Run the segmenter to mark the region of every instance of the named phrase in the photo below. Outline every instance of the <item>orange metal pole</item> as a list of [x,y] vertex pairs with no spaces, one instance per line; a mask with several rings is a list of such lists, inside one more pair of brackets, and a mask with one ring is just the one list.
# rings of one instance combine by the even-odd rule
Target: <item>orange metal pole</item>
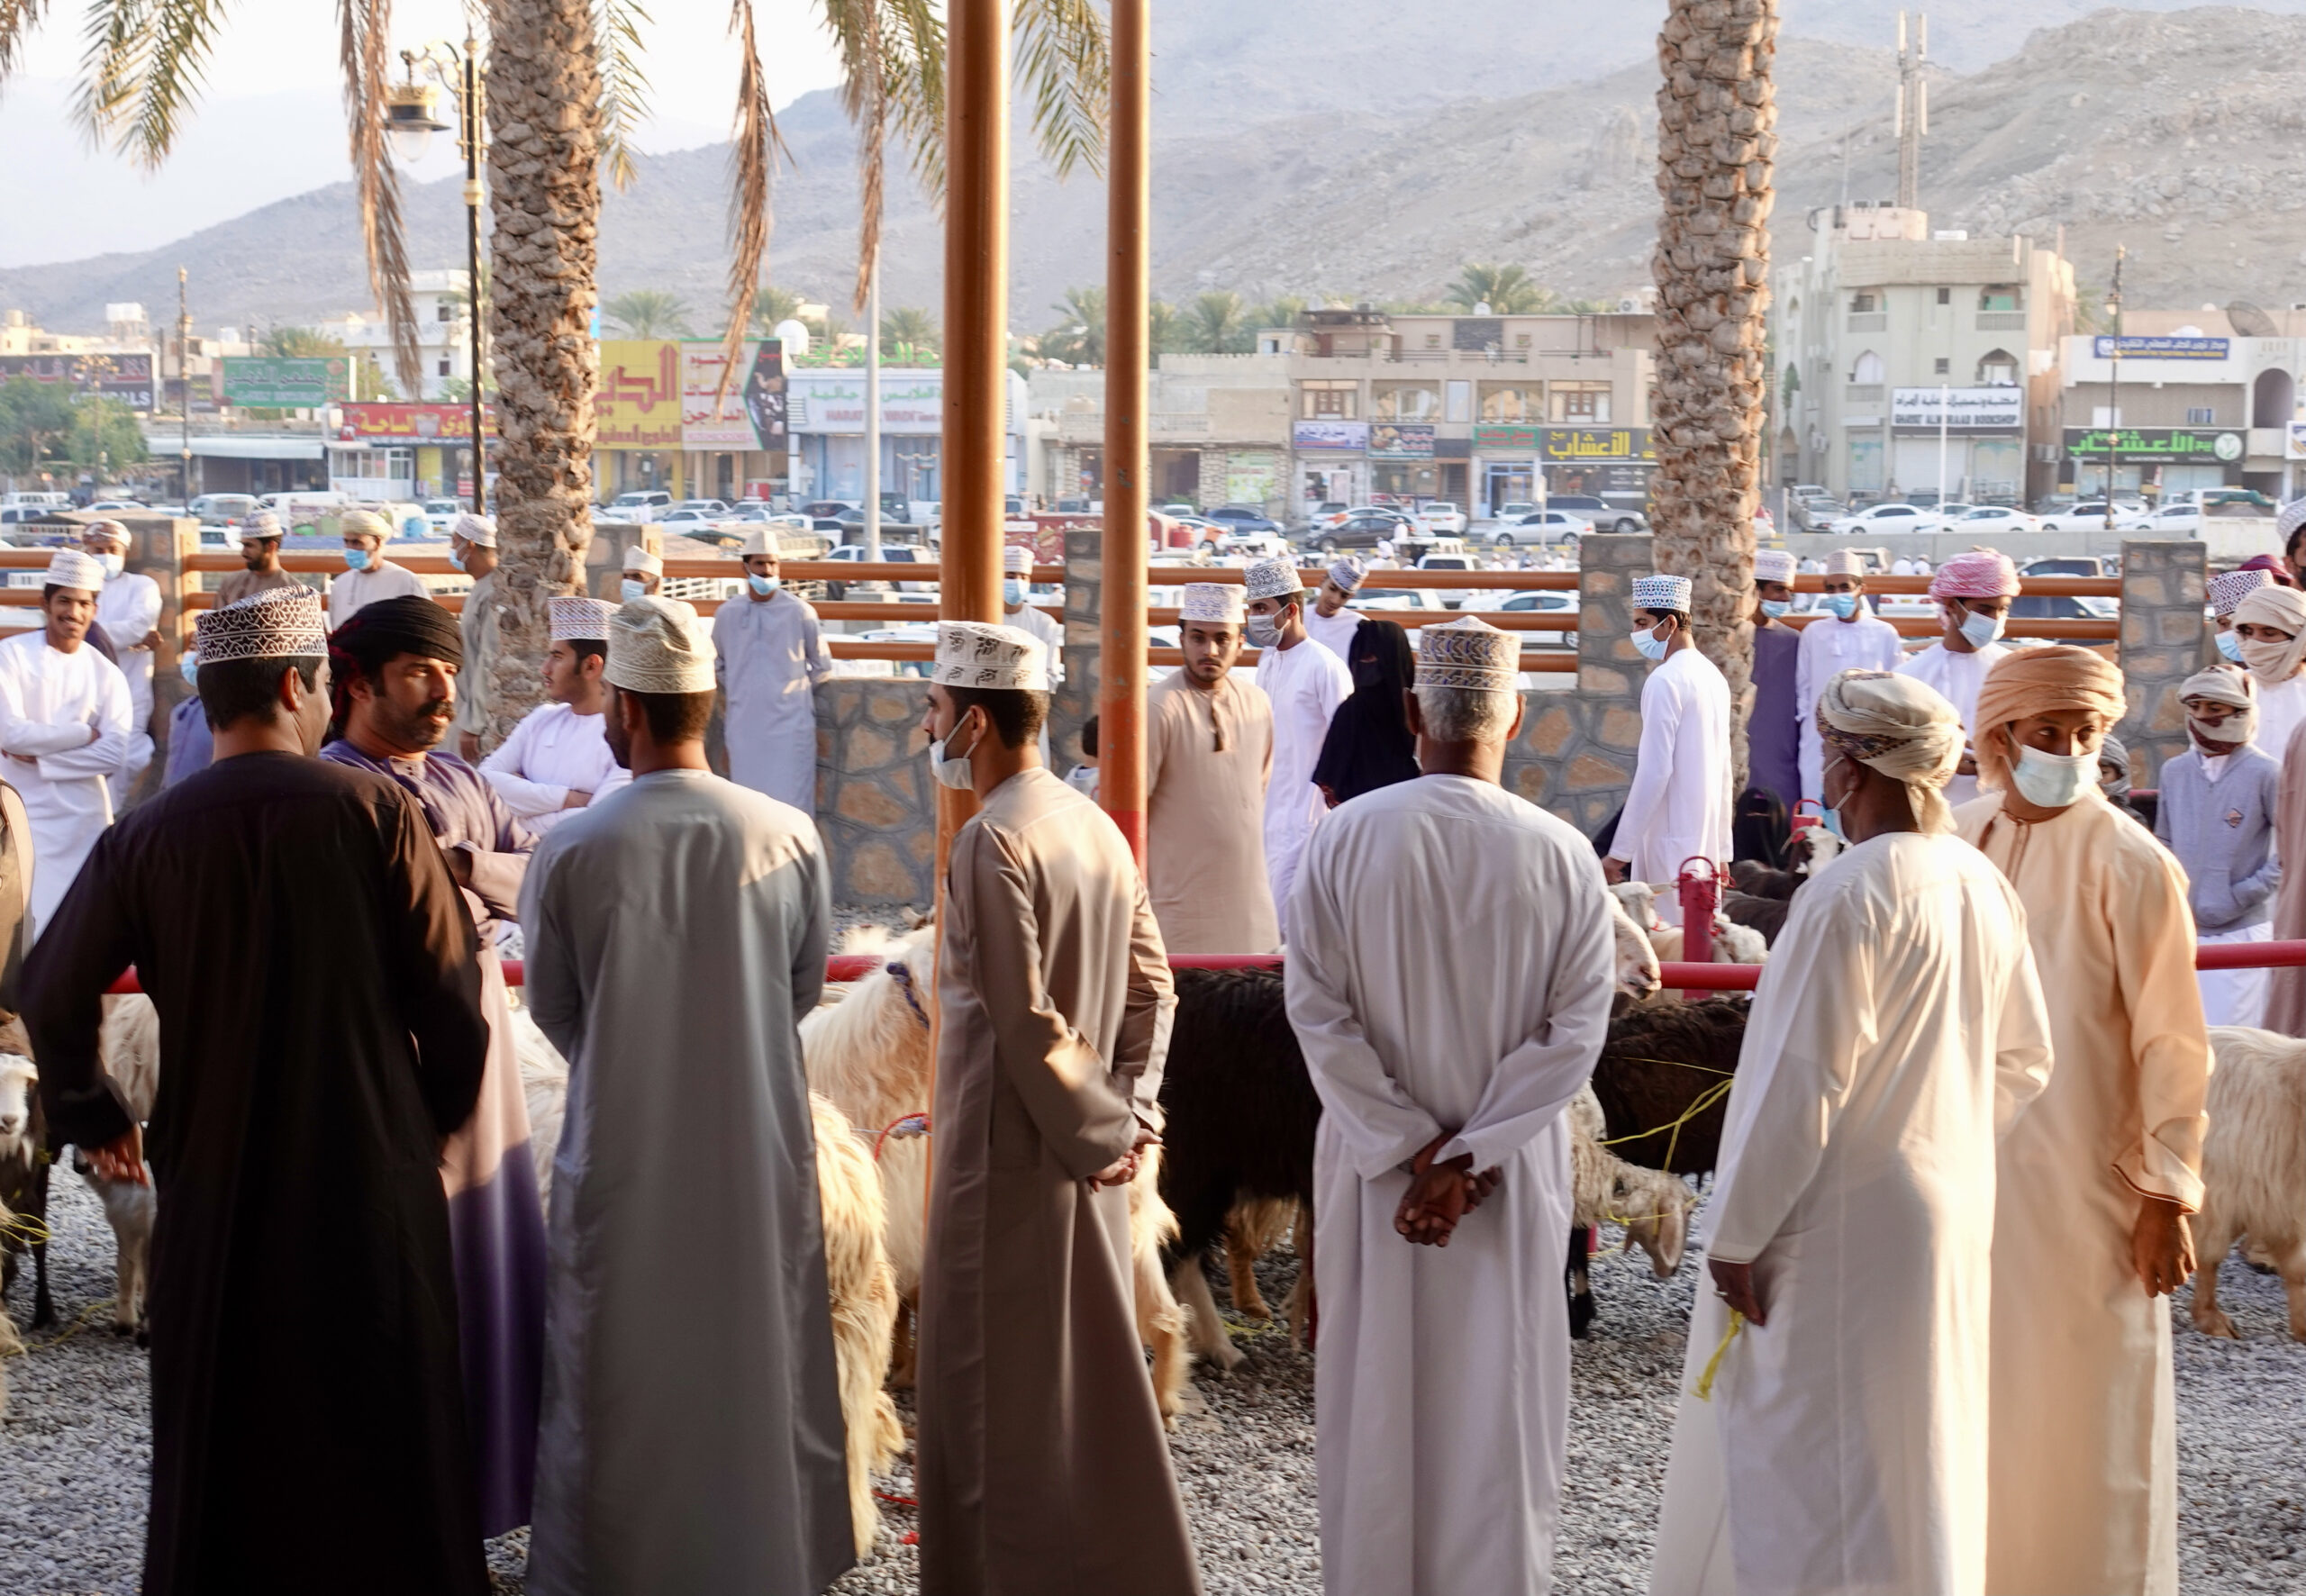
[[1148,449],[1149,250],[1149,0],[1112,0],[1111,17],[1112,90],[1108,170],[1109,213],[1101,642],[1098,692],[1099,800],[1143,866],[1145,850],[1145,712],[1148,541]]

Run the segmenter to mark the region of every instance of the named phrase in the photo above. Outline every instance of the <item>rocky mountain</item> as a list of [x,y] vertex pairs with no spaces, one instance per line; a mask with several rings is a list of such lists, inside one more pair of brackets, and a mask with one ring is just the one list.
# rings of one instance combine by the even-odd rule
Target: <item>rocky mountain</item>
[[[1651,43],[1660,5],[1593,9],[1557,0],[1507,9],[1490,0],[1430,0],[1412,17],[1370,0],[1174,0],[1158,11],[1155,202],[1157,293],[1181,299],[1203,288],[1386,298],[1434,295],[1466,258],[1514,260],[1565,293],[1611,295],[1646,282],[1655,205]],[[1955,0],[1932,15],[1931,43],[1936,67],[1921,194],[1937,226],[2065,237],[2085,282],[2102,282],[2117,240],[2128,243],[2132,304],[2306,300],[2306,112],[2281,75],[2306,44],[2306,16],[2260,10],[2102,11],[2078,17],[2080,0]],[[176,265],[191,268],[195,324],[309,319],[368,300],[350,186],[339,184],[268,206],[159,250],[0,272],[0,306],[20,306],[62,330],[96,325],[107,300],[172,304]],[[1894,193],[1889,0],[1790,0],[1780,54],[1779,253],[1797,253],[1812,208]],[[639,184],[604,205],[602,289],[667,288],[687,297],[703,329],[717,321],[723,274],[727,149],[712,147],[645,159]],[[855,271],[854,141],[830,94],[798,100],[779,117],[794,164],[779,177],[771,279],[840,304]],[[1093,177],[1063,183],[1021,155],[1013,192],[1013,323],[1037,330],[1067,286],[1101,281],[1103,191]],[[907,184],[892,191],[885,303],[938,305],[942,236],[933,211]],[[462,221],[453,181],[409,194],[411,258],[420,267],[461,260]]]

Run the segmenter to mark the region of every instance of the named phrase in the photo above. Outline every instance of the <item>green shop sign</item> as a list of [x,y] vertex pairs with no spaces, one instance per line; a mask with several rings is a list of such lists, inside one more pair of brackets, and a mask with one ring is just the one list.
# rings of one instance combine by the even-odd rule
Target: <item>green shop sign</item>
[[2154,428],[2068,428],[2064,432],[2065,452],[2069,458],[2101,461],[2111,454],[2121,460],[2145,464],[2186,463],[2224,465],[2239,464],[2245,453],[2246,439],[2239,431]]
[[279,408],[315,408],[349,400],[350,358],[345,355],[313,358],[226,357],[222,358],[222,399],[232,404]]

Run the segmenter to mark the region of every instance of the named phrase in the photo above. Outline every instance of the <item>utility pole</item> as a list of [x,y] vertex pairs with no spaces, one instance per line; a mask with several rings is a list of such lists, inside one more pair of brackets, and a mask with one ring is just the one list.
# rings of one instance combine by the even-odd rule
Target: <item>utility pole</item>
[[2118,244],[2116,260],[2107,303],[2113,329],[2111,337],[2108,446],[2108,474],[2105,496],[2104,530],[2111,534],[2115,529],[2115,499],[2120,424],[2119,397],[2120,366],[2121,356],[2121,277],[2127,246]]
[[877,247],[870,268],[867,304],[864,492],[864,559],[874,564],[881,560],[881,453],[882,446],[880,260]]
[[1149,117],[1149,0],[1112,0],[1111,11],[1111,88],[1103,512],[1102,542],[1103,589],[1098,683],[1099,802],[1144,865],[1147,799],[1144,711],[1146,692],[1148,504]]
[[188,273],[181,265],[178,269],[179,313],[177,320],[177,348],[181,419],[181,501],[187,509],[193,497],[191,480],[189,344],[191,323],[188,309]]
[[481,77],[477,39],[469,31],[464,43],[462,60],[463,92],[460,97],[460,139],[468,168],[462,195],[468,220],[468,305],[469,322],[472,503],[475,514],[486,514],[486,454],[484,428],[479,214],[482,194],[478,170],[482,142]]
[[1927,48],[1927,14],[1917,13],[1913,49],[1909,51],[1905,11],[1897,15],[1898,97],[1894,121],[1899,144],[1897,205],[1907,210],[1919,208],[1919,166],[1920,141],[1927,135],[1927,86],[1921,76]]

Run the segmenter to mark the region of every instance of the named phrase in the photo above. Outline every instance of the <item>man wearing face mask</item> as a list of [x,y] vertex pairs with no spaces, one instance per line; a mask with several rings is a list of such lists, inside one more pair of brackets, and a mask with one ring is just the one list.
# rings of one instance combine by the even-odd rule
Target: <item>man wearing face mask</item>
[[1315,595],[1313,606],[1303,617],[1308,635],[1350,665],[1354,633],[1364,616],[1350,608],[1351,599],[1364,580],[1366,569],[1357,558],[1347,556],[1333,561]]
[[813,685],[831,674],[831,660],[821,639],[817,614],[812,606],[783,588],[775,530],[757,527],[749,532],[743,552],[747,587],[741,594],[723,601],[712,625],[716,672],[726,695],[725,736],[731,779],[814,816],[816,799],[816,739]]
[[664,567],[662,558],[657,554],[636,544],[627,548],[622,560],[620,585],[620,601],[629,603],[640,598],[660,595]]
[[[2254,685],[2246,673],[2229,667],[2211,667],[2189,677],[2179,689],[2187,718],[2190,748],[2161,766],[2155,831],[2185,870],[2199,941],[2204,943],[2261,942],[2272,939],[2271,905],[2283,872],[2273,846],[2281,765],[2252,744],[2256,719]],[[2197,972],[2207,1025],[2259,1026],[2264,1019],[2267,972],[2263,968]]]
[[1163,940],[1130,848],[1107,816],[1043,768],[1035,741],[1049,693],[1043,646],[1014,628],[941,621],[923,729],[939,784],[974,793],[980,807],[951,842],[937,972],[940,1025],[932,1119],[937,1147],[921,1294],[917,1468],[922,1589],[948,1592],[1122,1591],[1194,1596],[1202,1589],[1185,1515],[1134,1319],[1127,1187],[1161,1122],[1158,1093],[1175,1002]]
[[465,512],[451,528],[451,564],[474,578],[458,619],[467,669],[459,677],[454,728],[458,755],[468,764],[479,764],[482,740],[495,701],[494,674],[500,654],[500,609],[494,588],[498,562],[495,528],[492,519]]
[[189,775],[208,766],[213,756],[213,738],[197,690],[197,651],[188,647],[178,653],[178,669],[191,694],[170,712],[168,730],[168,750],[162,783],[163,789],[171,787]]
[[1773,793],[1789,812],[1801,794],[1799,761],[1802,711],[1796,685],[1801,634],[1783,621],[1793,609],[1796,561],[1790,552],[1764,549],[1753,556],[1757,603],[1753,617],[1753,705],[1748,730],[1750,784]]
[[[1605,868],[1611,879],[1668,884],[1677,880],[1685,860],[1702,857],[1723,867],[1731,853],[1730,706],[1728,686],[1719,669],[1694,647],[1689,621],[1694,585],[1686,577],[1659,575],[1635,578],[1632,589],[1635,627],[1631,640],[1642,657],[1657,664],[1643,685],[1640,707],[1641,733],[1635,772]],[[1679,900],[1670,892],[1659,894],[1657,911],[1668,924],[1680,924]]]
[[2238,667],[2244,665],[2239,637],[2233,630],[2234,611],[2243,597],[2259,588],[2274,585],[2273,576],[2263,568],[2242,568],[2211,576],[2207,582],[2208,598],[2214,618],[2215,631],[2214,643],[2221,658]]
[[1151,688],[1147,694],[1147,877],[1150,900],[1167,947],[1172,954],[1266,953],[1277,948],[1281,939],[1267,879],[1262,834],[1265,793],[1274,758],[1271,707],[1260,688],[1232,678],[1242,641],[1243,590],[1232,584],[1187,584],[1181,603],[1181,645],[1186,663]]
[[1042,642],[1048,652],[1052,684],[1060,685],[1063,682],[1062,657],[1064,638],[1062,623],[1032,603],[1030,591],[1033,558],[1032,549],[1012,543],[1004,548],[1003,615],[1002,623],[1026,632]]
[[1287,939],[1287,899],[1305,840],[1327,806],[1312,778],[1334,714],[1354,690],[1351,673],[1342,657],[1312,642],[1304,624],[1304,594],[1299,574],[1291,558],[1258,560],[1245,569],[1247,641],[1258,648],[1255,681],[1272,706],[1273,760],[1264,806],[1264,844],[1268,880],[1283,937]]
[[331,631],[340,629],[366,606],[387,599],[405,596],[426,597],[429,593],[421,577],[385,558],[383,548],[392,530],[382,516],[358,509],[345,512],[339,519],[346,572],[330,579],[327,603]]
[[132,700],[132,730],[128,751],[111,780],[114,807],[124,808],[130,790],[150,761],[155,747],[151,733],[154,705],[153,679],[155,653],[161,639],[157,628],[161,611],[161,594],[157,582],[148,575],[126,572],[125,558],[132,544],[128,528],[119,521],[106,520],[91,522],[83,532],[83,549],[104,567],[106,579],[98,598],[95,624],[113,645],[113,656],[129,684]]
[[1834,549],[1824,558],[1824,614],[1802,630],[1797,665],[1796,699],[1803,712],[1800,715],[1802,798],[1822,800],[1822,745],[1814,722],[1814,709],[1826,684],[1845,669],[1894,670],[1904,657],[1896,630],[1870,612],[1864,600],[1864,564],[1856,552]]
[[1956,812],[1958,834],[1982,849],[2018,890],[2050,1017],[2055,1068],[2047,1087],[2002,1142],[1998,1163],[1992,1299],[1987,1591],[2174,1592],[2177,1588],[2174,1404],[2167,1295],[2191,1274],[2194,1259],[2185,1216],[2199,1210],[2205,1092],[2211,1062],[2194,969],[2195,933],[2183,875],[2167,850],[2105,802],[2097,784],[2098,742],[2126,712],[2122,674],[2094,651],[2065,647],[2013,650],[1987,675],[1972,728],[1984,795]]
[[2257,687],[2259,722],[2256,741],[2273,758],[2285,760],[2293,730],[2306,719],[2306,592],[2273,584],[2245,594],[2235,605],[2233,628],[2244,662]]
[[[1954,705],[1966,732],[1971,727],[1978,693],[1988,671],[2011,650],[2001,642],[2011,604],[2021,588],[2013,562],[1995,550],[1979,549],[1957,555],[1946,561],[1932,580],[1928,594],[1939,606],[1943,634],[1939,642],[1904,658],[1896,667],[1899,673],[1924,682]],[[1977,796],[1975,757],[1967,753],[1945,792],[1949,803],[1961,804]]]
[[451,723],[463,654],[456,620],[431,600],[404,595],[369,605],[328,639],[335,733],[319,757],[394,781],[416,801],[464,897],[477,936],[482,1001],[491,1034],[479,1107],[449,1140],[440,1162],[460,1287],[458,1304],[471,1439],[480,1486],[483,1534],[494,1536],[529,1521],[542,1350],[545,1242],[516,1045],[496,944],[499,920],[513,920],[534,839],[477,770],[439,747]]

